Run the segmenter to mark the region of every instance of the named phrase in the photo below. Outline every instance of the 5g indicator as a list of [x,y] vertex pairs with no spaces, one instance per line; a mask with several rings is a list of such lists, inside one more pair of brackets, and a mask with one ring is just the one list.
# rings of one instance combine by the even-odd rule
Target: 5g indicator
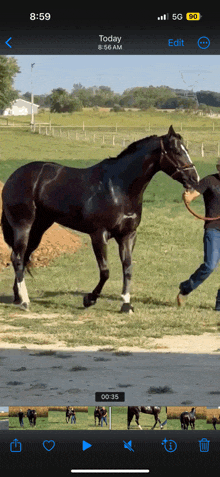
[[183,14],[181,13],[173,13],[172,16],[172,20],[179,20],[179,21],[183,19]]

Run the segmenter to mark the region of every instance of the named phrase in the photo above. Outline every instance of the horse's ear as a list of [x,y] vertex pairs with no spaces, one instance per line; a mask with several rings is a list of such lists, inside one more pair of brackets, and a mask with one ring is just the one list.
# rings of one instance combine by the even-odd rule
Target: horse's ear
[[169,129],[168,134],[169,137],[174,136],[176,136],[176,134],[174,130],[172,124]]

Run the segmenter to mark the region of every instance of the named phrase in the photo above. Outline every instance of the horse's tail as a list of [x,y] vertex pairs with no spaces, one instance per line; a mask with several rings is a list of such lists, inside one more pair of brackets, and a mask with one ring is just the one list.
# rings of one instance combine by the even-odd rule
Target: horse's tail
[[[13,229],[8,221],[5,213],[3,208],[1,220],[1,226],[5,242],[7,243],[7,245],[13,249],[14,241],[14,236]],[[31,274],[32,263],[29,259],[26,264],[25,262],[24,264],[26,269],[29,274],[33,277],[32,272]]]
[[3,208],[1,220],[1,225],[4,238],[5,241],[12,249],[13,245],[13,241],[14,237],[13,230],[7,219]]

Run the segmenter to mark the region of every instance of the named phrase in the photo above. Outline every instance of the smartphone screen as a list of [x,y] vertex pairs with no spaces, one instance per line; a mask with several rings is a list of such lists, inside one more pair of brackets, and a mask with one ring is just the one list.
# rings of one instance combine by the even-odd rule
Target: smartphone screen
[[0,252],[1,385],[0,390],[0,458],[4,472],[16,470],[17,475],[38,475],[43,470],[54,475],[124,473],[161,475],[182,468],[190,477],[198,468],[203,476],[218,469],[220,414],[219,361],[220,291],[218,280],[220,252],[220,109],[219,64],[220,44],[218,16],[205,9],[198,12],[155,9],[126,13],[121,18],[110,12],[90,12],[86,6],[71,11],[54,9],[41,13],[26,7],[20,10],[5,8],[0,23],[0,165],[1,213]]

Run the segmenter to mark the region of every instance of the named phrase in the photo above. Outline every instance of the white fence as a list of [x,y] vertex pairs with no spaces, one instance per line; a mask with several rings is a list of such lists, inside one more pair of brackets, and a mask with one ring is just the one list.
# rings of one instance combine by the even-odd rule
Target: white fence
[[[31,125],[14,123],[8,121],[7,125],[0,122],[0,129],[24,128],[32,133],[39,134],[56,138],[61,138],[65,141],[80,141],[89,144],[95,144],[100,146],[124,148],[129,144],[142,138],[148,136],[155,134],[159,136],[167,134],[167,128],[160,128],[154,127],[148,122],[145,127],[129,126],[123,126],[117,123],[112,126],[103,125],[97,126],[87,126],[84,121],[80,126],[60,126],[52,125],[51,121],[47,123],[35,123]],[[220,157],[220,127],[213,122],[209,127],[204,127],[204,130],[193,127],[188,127],[182,123],[177,126],[175,124],[175,130],[179,132],[183,135],[186,146],[189,150],[190,156],[211,157]]]
[[[145,127],[137,127],[133,126],[129,127],[124,127],[117,124],[114,126],[86,126],[83,122],[83,126],[52,126],[51,123],[37,123],[31,126],[31,132],[51,136],[55,138],[60,138],[72,141],[83,141],[91,144],[104,145],[111,147],[125,147],[132,142],[136,141],[146,136],[155,134],[160,135],[165,135],[167,132],[167,128],[161,128],[151,127],[150,123]],[[189,149],[190,155],[195,156],[207,157],[208,156],[220,157],[220,134],[213,125],[211,128],[205,128],[203,134],[201,130],[195,130],[185,128],[181,125],[179,129],[175,128],[183,134],[186,146]],[[210,139],[205,139],[201,141],[201,137],[205,134],[210,136]],[[186,139],[189,137],[193,139]]]

